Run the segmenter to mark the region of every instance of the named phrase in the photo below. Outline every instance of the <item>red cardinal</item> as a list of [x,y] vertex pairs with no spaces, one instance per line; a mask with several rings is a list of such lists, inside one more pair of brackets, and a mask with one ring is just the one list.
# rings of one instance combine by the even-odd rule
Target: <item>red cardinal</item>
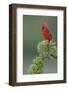
[[45,39],[49,41],[49,43],[52,38],[52,36],[48,29],[48,25],[45,23],[43,23],[42,26],[42,35],[44,38]]

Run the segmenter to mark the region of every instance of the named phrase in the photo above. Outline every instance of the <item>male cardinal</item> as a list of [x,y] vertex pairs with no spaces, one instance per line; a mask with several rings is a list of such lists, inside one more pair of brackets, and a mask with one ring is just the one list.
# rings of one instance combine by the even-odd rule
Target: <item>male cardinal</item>
[[49,33],[48,25],[45,23],[43,23],[42,26],[42,34],[43,38],[49,41],[49,43],[51,39],[52,41],[52,36],[50,32]]

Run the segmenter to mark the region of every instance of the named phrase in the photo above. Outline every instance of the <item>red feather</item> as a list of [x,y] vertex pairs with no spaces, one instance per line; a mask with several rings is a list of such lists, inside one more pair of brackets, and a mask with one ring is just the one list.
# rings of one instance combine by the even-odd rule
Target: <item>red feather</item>
[[52,36],[48,29],[48,25],[45,23],[43,23],[42,28],[42,34],[43,38],[49,41],[49,43],[52,38]]

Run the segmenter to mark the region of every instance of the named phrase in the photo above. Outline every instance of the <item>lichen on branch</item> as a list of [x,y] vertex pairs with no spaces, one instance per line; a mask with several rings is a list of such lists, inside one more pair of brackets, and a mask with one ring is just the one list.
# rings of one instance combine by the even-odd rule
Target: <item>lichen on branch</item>
[[56,43],[52,40],[49,42],[48,40],[44,40],[44,41],[39,42],[37,46],[37,54],[36,58],[32,60],[32,64],[30,65],[29,66],[28,70],[27,70],[29,74],[38,74],[43,73],[43,70],[44,64],[48,57],[52,63],[55,63],[57,58],[57,50]]

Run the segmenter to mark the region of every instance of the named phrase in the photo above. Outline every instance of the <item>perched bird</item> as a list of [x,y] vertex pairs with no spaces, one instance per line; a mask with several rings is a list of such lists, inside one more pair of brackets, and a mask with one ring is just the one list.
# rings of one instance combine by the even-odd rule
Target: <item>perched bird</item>
[[49,26],[45,23],[43,23],[42,26],[42,34],[43,38],[49,41],[49,43],[51,39],[52,41],[52,35],[49,30],[48,27]]

